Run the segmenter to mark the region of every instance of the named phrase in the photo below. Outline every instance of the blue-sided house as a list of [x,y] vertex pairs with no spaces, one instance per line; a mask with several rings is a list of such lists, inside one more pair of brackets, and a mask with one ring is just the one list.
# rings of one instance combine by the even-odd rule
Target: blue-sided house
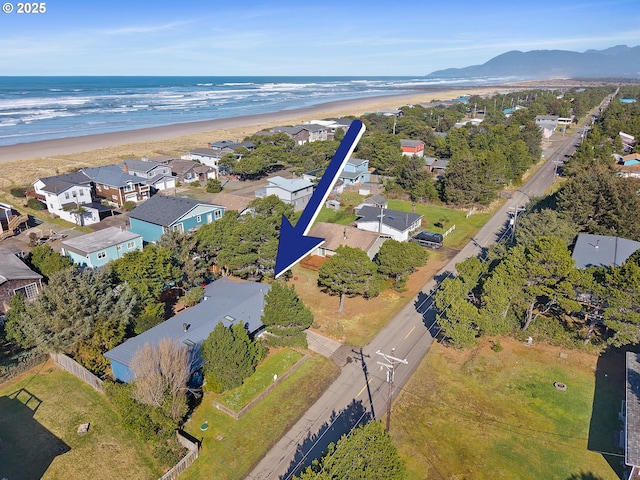
[[98,231],[62,241],[61,244],[62,254],[69,257],[75,264],[92,268],[100,267],[106,264],[110,261],[121,257],[126,253],[143,249],[143,240],[141,235],[115,227],[109,227]]
[[369,161],[355,158],[349,158],[345,165],[343,171],[339,174],[339,179],[343,181],[345,185],[353,185],[366,183],[370,181],[370,174],[368,168]]
[[110,360],[113,374],[116,379],[123,382],[131,382],[134,377],[132,362],[137,351],[146,344],[153,346],[158,345],[162,339],[170,339],[183,344],[191,349],[192,363],[192,373],[198,372],[202,365],[200,350],[201,345],[218,323],[222,322],[226,327],[240,322],[244,324],[250,335],[254,336],[262,332],[263,326],[261,319],[264,305],[264,297],[270,289],[270,285],[224,277],[205,287],[205,297],[200,303],[141,334],[128,340],[103,355]]
[[159,195],[155,195],[137,207],[129,213],[131,227],[130,231],[140,234],[146,243],[157,242],[166,231],[175,230],[181,232],[194,232],[202,226],[219,219],[224,215],[224,206],[200,202],[187,198]]

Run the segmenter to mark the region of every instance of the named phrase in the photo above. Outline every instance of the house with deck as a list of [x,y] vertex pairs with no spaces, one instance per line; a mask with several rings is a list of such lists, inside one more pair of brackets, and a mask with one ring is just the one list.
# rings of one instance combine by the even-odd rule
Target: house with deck
[[390,237],[398,241],[406,241],[411,238],[411,234],[421,228],[421,222],[424,215],[381,208],[366,205],[359,208],[356,212],[357,217],[356,224],[358,229],[366,230]]
[[93,182],[83,171],[41,178],[33,182],[34,192],[30,194],[44,203],[49,213],[72,223],[88,225],[100,222],[100,213],[109,210],[95,200]]
[[224,207],[187,198],[161,195],[155,195],[129,212],[130,224],[130,231],[141,235],[145,243],[158,242],[165,232],[173,230],[181,232],[194,232],[202,226],[219,219],[224,215]]
[[201,345],[217,325],[221,323],[227,327],[239,323],[243,324],[251,336],[255,336],[262,332],[263,325],[261,320],[264,306],[264,297],[270,289],[270,285],[224,277],[206,286],[203,300],[198,304],[178,314],[135,337],[131,338],[104,354],[110,361],[114,377],[121,382],[131,382],[134,378],[132,363],[137,351],[147,345],[156,346],[164,339],[170,339],[190,349],[192,361],[191,370],[193,374],[203,366],[200,351]]
[[315,237],[324,238],[325,242],[314,250],[311,254],[327,259],[336,254],[338,246],[347,246],[363,250],[372,261],[379,251],[381,246],[391,236],[348,226],[322,222],[316,222],[309,231],[308,235]]
[[13,236],[16,231],[22,227],[27,225],[29,219],[27,215],[20,215],[11,205],[0,203],[0,240]]
[[185,183],[200,182],[204,184],[210,179],[214,179],[218,178],[218,170],[215,168],[192,160],[182,159],[173,159],[169,161],[169,166],[171,167],[174,177],[178,182]]
[[130,201],[136,203],[141,202],[151,197],[150,187],[145,177],[136,176],[125,173],[121,168],[116,165],[105,165],[105,166],[83,169],[82,173],[86,175],[91,181],[94,186],[96,196],[117,207],[122,207],[125,203]]
[[370,181],[369,162],[368,160],[353,158],[349,158],[338,178],[342,181],[344,185],[352,185],[368,183]]
[[302,178],[288,179],[278,176],[267,179],[268,185],[260,189],[255,192],[256,197],[261,198],[272,195],[275,195],[284,202],[293,205],[295,212],[304,209],[312,195],[314,187],[311,182]]
[[100,267],[106,265],[109,261],[118,259],[127,253],[143,249],[143,241],[142,236],[133,232],[121,229],[117,227],[108,227],[101,230],[65,240],[61,242],[61,254],[68,257],[76,264],[83,267],[94,268]]
[[0,247],[0,314],[5,314],[9,308],[9,301],[15,294],[19,293],[23,295],[26,300],[30,301],[34,299],[42,289],[42,275],[33,271],[16,255],[10,250],[6,248]]
[[160,191],[175,188],[176,182],[169,165],[168,160],[158,161],[144,157],[139,160],[132,159],[121,162],[118,166],[126,173],[130,175],[137,176],[147,179],[147,184],[155,190]]
[[219,166],[218,168],[219,161],[224,155],[221,151],[208,148],[197,148],[190,151],[188,155],[181,158],[188,160],[192,160],[196,161],[213,168],[218,172]]

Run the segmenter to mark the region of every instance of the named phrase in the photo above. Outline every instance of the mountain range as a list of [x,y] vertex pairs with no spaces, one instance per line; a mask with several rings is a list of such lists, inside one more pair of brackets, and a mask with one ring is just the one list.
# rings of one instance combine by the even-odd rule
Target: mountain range
[[582,53],[564,50],[535,50],[524,52],[515,50],[504,53],[495,57],[483,64],[459,68],[451,68],[432,72],[426,77],[451,78],[503,77],[517,77],[521,79],[541,80],[563,78],[595,79],[600,78],[625,78],[640,79],[640,46],[630,47],[623,45],[619,45],[603,50],[588,50]]

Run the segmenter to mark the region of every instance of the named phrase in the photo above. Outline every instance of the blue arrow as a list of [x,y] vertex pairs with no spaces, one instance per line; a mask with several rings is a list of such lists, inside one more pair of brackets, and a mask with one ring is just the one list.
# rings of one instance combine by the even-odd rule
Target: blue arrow
[[365,130],[364,126],[360,120],[353,120],[330,163],[320,180],[315,190],[294,228],[283,214],[276,261],[275,274],[276,278],[294,265],[325,241],[323,238],[306,236],[339,176]]

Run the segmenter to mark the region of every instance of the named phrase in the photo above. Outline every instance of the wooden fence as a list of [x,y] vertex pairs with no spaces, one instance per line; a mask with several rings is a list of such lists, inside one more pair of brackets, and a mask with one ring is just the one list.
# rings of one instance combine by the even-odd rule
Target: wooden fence
[[178,442],[190,451],[171,469],[162,476],[159,480],[174,480],[188,468],[199,456],[199,444],[187,438],[179,431],[176,431]]
[[103,381],[73,359],[63,354],[50,353],[50,355],[57,367],[68,372],[77,377],[92,387],[97,391],[104,394]]

